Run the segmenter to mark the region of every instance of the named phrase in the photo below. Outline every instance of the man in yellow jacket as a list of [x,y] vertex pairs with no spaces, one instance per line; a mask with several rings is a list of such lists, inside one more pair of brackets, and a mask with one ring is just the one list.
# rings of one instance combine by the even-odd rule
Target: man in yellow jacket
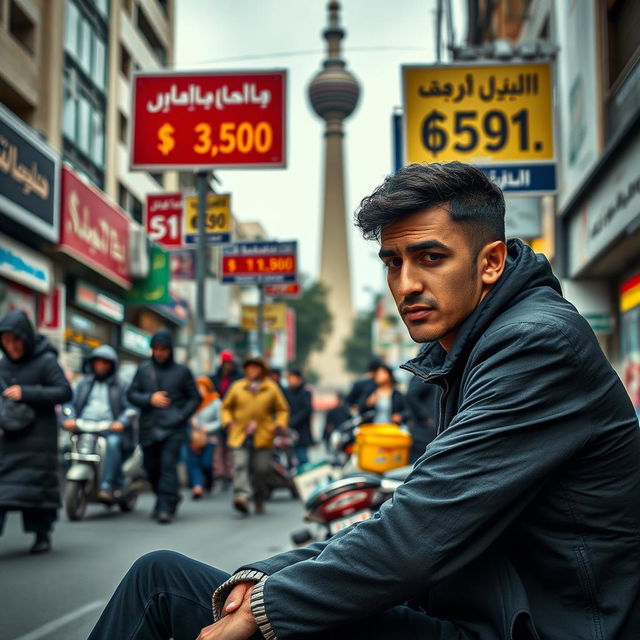
[[233,480],[234,492],[234,508],[243,513],[248,513],[251,488],[250,471],[253,478],[253,495],[256,513],[264,513],[264,502],[268,493],[267,480],[271,462],[274,438],[278,428],[286,429],[289,417],[289,407],[281,390],[268,376],[268,367],[260,356],[247,358],[244,363],[244,378],[233,383],[223,400],[222,423],[227,431],[227,443],[233,453],[234,476]]

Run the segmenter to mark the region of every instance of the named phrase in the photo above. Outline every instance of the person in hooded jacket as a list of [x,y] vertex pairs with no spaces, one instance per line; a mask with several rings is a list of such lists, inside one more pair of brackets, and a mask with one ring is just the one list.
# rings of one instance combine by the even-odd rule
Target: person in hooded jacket
[[297,434],[297,439],[294,445],[294,453],[299,465],[305,464],[309,461],[308,454],[308,448],[314,444],[311,425],[313,411],[312,402],[312,393],[306,386],[301,370],[293,367],[286,373],[287,385],[285,392],[285,397],[290,407],[289,428]]
[[152,357],[140,365],[129,387],[128,400],[140,409],[139,438],[143,449],[145,470],[156,496],[156,503],[151,515],[161,524],[169,524],[173,518],[180,500],[177,470],[182,445],[185,441],[189,420],[199,406],[201,399],[192,373],[187,366],[174,361],[172,336],[169,330],[163,329],[152,335],[151,343]]
[[[228,580],[225,572],[168,551],[140,558],[122,582],[89,639],[162,637],[234,640],[262,637],[272,640],[332,639],[403,640],[638,640],[640,626],[640,432],[631,400],[587,322],[565,298],[546,258],[518,240],[504,241],[504,197],[495,183],[476,167],[455,162],[404,166],[362,201],[356,220],[365,237],[378,239],[391,293],[413,341],[428,344],[405,368],[416,376],[443,389],[437,434],[403,483],[373,517],[343,529],[327,541],[299,548],[242,567]],[[206,607],[213,590],[213,625]]]
[[75,430],[77,419],[112,422],[109,431],[105,436],[106,448],[103,464],[103,475],[98,494],[99,499],[109,502],[120,497],[123,487],[124,480],[121,469],[125,448],[129,451],[133,449],[133,413],[127,399],[128,386],[118,375],[119,360],[115,349],[109,345],[100,345],[91,352],[89,359],[90,372],[82,376],[75,385],[73,400],[65,406],[63,427],[69,430]]
[[30,553],[42,553],[51,550],[51,534],[60,504],[57,446],[58,440],[58,427],[55,407],[71,399],[72,391],[57,360],[57,351],[44,336],[36,334],[28,317],[23,311],[12,311],[0,321],[0,347],[5,356],[0,360],[0,386],[4,387],[2,394],[14,401],[25,403],[35,411],[35,420],[25,428],[14,432],[5,431],[0,439],[0,533],[2,533],[7,511],[21,510],[24,531],[35,533],[35,540]]

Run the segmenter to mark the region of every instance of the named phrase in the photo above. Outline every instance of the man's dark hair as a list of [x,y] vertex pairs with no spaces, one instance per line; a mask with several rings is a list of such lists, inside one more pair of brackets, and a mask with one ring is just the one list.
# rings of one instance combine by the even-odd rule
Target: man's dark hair
[[362,200],[355,216],[355,223],[366,239],[380,240],[383,229],[405,216],[438,206],[446,208],[454,221],[461,224],[467,237],[474,259],[485,244],[496,240],[505,241],[504,221],[505,213],[504,197],[499,187],[474,166],[459,162],[450,163],[410,164],[400,169],[397,173],[387,176],[383,184],[376,188],[373,193]]

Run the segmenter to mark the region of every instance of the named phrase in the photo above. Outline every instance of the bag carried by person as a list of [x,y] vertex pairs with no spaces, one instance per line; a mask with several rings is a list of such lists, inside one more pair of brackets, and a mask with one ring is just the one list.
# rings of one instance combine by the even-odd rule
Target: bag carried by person
[[205,431],[197,427],[192,427],[190,431],[190,447],[194,453],[199,454],[203,450],[207,443],[207,435]]
[[[6,431],[15,432],[23,430],[34,422],[35,418],[35,412],[32,407],[22,402],[12,400],[4,395],[0,395],[0,428]],[[0,379],[0,386],[3,392],[8,386],[1,377]]]

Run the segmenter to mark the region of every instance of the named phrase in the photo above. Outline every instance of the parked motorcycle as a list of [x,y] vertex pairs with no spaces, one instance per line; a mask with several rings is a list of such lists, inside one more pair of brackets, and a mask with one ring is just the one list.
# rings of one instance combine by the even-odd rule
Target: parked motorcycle
[[67,454],[70,466],[66,474],[64,493],[64,504],[68,518],[73,521],[81,520],[84,516],[88,502],[100,503],[110,507],[117,504],[122,512],[134,510],[137,499],[140,484],[145,478],[142,462],[142,452],[139,445],[123,463],[124,487],[122,491],[117,493],[111,501],[99,500],[97,495],[100,488],[103,475],[103,461],[106,449],[105,435],[110,431],[111,421],[96,421],[77,419],[75,428],[71,437],[71,451]]
[[294,478],[298,463],[293,452],[293,448],[297,437],[296,433],[289,430],[278,432],[274,440],[274,451],[268,478],[268,490],[270,496],[274,489],[283,488],[288,490],[292,498],[297,499],[298,493],[294,482]]
[[315,490],[305,502],[305,521],[317,524],[315,531],[308,527],[291,533],[291,541],[299,547],[316,540],[325,540],[354,523],[366,520],[387,500],[391,498],[397,487],[402,484],[413,467],[407,466],[387,472],[383,476],[367,473],[354,474],[334,481]]

